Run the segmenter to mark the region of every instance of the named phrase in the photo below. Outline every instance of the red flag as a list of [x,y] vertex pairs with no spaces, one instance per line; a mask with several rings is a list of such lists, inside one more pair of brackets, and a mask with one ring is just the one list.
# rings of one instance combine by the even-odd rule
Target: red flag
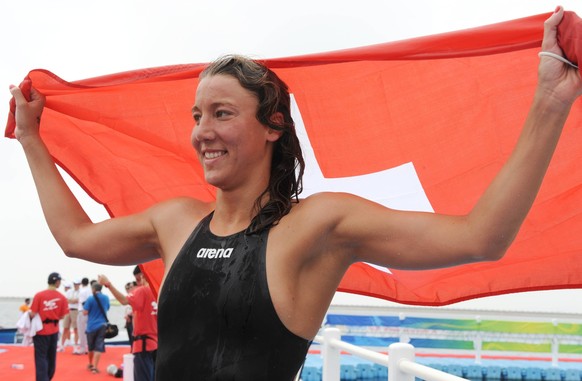
[[[468,30],[347,50],[296,57],[265,60],[290,87],[296,106],[294,113],[299,132],[305,131],[302,142],[310,163],[305,179],[306,193],[327,189],[353,192],[396,208],[424,210],[453,214],[468,212],[510,154],[529,109],[537,79],[538,57],[546,14]],[[103,204],[113,217],[141,211],[154,203],[176,196],[190,196],[211,201],[215,191],[206,183],[189,138],[193,124],[190,113],[199,74],[204,64],[191,64],[139,70],[68,83],[46,70],[33,70],[27,77],[47,97],[41,132],[54,158],[95,200]],[[579,100],[574,106],[542,189],[514,244],[502,260],[426,271],[406,271],[383,269],[360,262],[350,267],[338,290],[382,298],[408,304],[441,305],[472,298],[519,291],[582,287],[582,236],[577,231],[582,222],[582,173],[579,169],[582,113]],[[158,290],[163,272],[160,260],[143,265],[151,284]],[[9,120],[5,135],[12,136],[14,122]]]

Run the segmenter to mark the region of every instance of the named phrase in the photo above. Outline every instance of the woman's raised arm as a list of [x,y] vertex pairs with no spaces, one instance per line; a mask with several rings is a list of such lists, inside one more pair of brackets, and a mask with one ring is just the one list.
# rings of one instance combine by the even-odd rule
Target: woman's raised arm
[[66,255],[100,263],[125,265],[138,263],[153,259],[160,255],[158,239],[150,211],[126,217],[107,220],[99,223],[93,223],[73,194],[59,172],[54,161],[40,135],[41,118],[45,100],[44,96],[32,88],[30,100],[26,100],[19,87],[11,86],[10,90],[16,102],[16,123],[15,136],[22,146],[33,177],[44,215],[51,232]]

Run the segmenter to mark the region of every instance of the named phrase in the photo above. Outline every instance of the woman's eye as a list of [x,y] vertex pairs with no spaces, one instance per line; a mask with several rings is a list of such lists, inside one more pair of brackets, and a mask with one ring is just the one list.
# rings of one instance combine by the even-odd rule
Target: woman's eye
[[193,117],[194,121],[198,124],[201,118],[201,115],[199,114],[193,114]]
[[229,113],[227,111],[223,110],[219,110],[217,111],[216,112],[216,117],[219,118],[225,117],[229,115]]

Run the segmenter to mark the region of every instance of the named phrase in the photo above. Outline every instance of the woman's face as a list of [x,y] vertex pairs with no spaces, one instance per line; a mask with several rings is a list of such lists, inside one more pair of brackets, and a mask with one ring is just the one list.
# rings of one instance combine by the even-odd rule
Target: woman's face
[[[256,119],[258,100],[255,94],[243,88],[236,78],[226,75],[214,75],[202,79],[199,84],[196,95],[196,100],[192,113],[195,123],[191,139],[205,173],[206,181],[212,185],[225,190],[238,186],[247,181],[256,181],[256,175],[269,174],[271,155],[271,142],[276,140],[275,133]],[[268,168],[265,173],[261,168]]]

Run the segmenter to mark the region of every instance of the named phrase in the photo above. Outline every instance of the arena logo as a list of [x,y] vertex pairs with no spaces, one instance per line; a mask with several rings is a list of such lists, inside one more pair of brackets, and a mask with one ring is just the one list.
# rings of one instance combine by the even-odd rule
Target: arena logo
[[208,248],[201,248],[197,253],[197,258],[217,259],[222,258],[230,258],[231,255],[233,251],[233,248],[222,249]]

